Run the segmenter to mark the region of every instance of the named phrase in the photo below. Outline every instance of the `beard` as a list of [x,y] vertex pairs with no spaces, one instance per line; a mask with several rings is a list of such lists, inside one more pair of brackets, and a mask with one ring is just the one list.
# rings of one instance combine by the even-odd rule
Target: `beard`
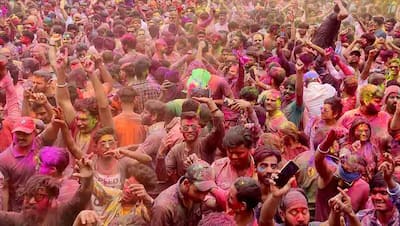
[[379,113],[380,109],[380,107],[376,106],[375,105],[370,103],[371,104],[366,105],[366,113],[369,115],[375,115]]

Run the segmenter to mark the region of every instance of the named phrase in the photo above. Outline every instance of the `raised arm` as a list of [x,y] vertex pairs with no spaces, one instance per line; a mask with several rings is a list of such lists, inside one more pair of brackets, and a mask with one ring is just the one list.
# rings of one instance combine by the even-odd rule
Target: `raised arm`
[[98,69],[100,73],[100,76],[103,82],[103,86],[106,93],[107,94],[111,92],[113,87],[114,81],[111,75],[105,65],[103,61],[103,59],[101,55],[96,55],[94,61],[95,59],[95,65]]
[[337,16],[337,20],[341,21],[348,17],[349,14],[347,9],[346,8],[343,4],[341,0],[335,0],[335,4],[336,3],[340,10]]
[[368,59],[364,68],[360,76],[362,80],[366,80],[368,78],[372,64],[375,61],[375,57],[378,52],[378,50],[377,49],[373,49],[369,51],[368,55]]
[[296,85],[295,89],[296,99],[296,104],[298,107],[302,107],[303,105],[303,93],[304,87],[303,80],[303,76],[305,72],[304,70],[305,70],[304,64],[299,60],[297,64],[296,62]]
[[56,93],[56,97],[57,105],[61,107],[65,115],[65,119],[69,126],[75,118],[76,112],[71,102],[69,92],[67,86],[69,85],[66,81],[66,71],[65,73],[67,63],[68,55],[68,48],[65,48],[65,52],[56,59],[56,49],[55,45],[52,40],[50,41],[49,58],[50,62],[53,68],[56,73],[57,78]]
[[100,121],[101,125],[104,127],[109,127],[114,128],[114,125],[111,112],[109,105],[108,100],[102,85],[99,79],[95,73],[95,64],[92,60],[87,60],[84,62],[84,66],[87,73],[88,77],[92,84],[94,89],[99,111]]
[[333,174],[333,172],[329,170],[328,164],[325,158],[328,153],[330,148],[333,144],[333,143],[336,139],[336,133],[334,130],[330,130],[325,140],[318,146],[316,151],[315,154],[315,166],[318,173],[322,181],[319,183],[320,187],[324,187],[329,183],[332,178]]
[[17,95],[11,76],[7,73],[0,81],[0,87],[5,89],[6,97],[6,105],[5,109],[7,117],[13,121],[14,122],[20,117],[21,113],[19,108]]

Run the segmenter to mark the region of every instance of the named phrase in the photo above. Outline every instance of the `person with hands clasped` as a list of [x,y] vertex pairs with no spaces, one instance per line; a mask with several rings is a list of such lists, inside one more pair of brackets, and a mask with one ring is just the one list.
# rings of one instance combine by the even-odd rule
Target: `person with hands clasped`
[[325,157],[329,152],[330,147],[332,146],[335,140],[339,138],[339,133],[334,130],[330,130],[327,136],[317,148],[315,156],[315,167],[320,177],[318,179],[318,187],[316,199],[316,208],[315,219],[321,221],[328,219],[329,212],[328,203],[329,199],[339,193],[338,187],[343,188],[348,188],[348,194],[351,198],[352,202],[352,206],[355,212],[364,208],[368,199],[369,191],[369,186],[361,177],[361,164],[363,160],[361,156],[346,148],[341,148],[339,156],[340,160],[336,170],[332,170],[328,165],[328,163]]

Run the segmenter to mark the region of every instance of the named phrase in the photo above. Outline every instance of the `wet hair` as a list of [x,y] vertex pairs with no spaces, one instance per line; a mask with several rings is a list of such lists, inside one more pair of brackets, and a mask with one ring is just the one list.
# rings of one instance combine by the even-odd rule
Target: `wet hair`
[[26,183],[18,192],[21,193],[21,197],[26,196],[31,197],[36,194],[36,193],[40,188],[44,188],[48,194],[50,200],[58,197],[60,184],[59,184],[57,179],[50,176],[44,175],[33,175]]
[[337,119],[341,116],[343,107],[343,104],[341,103],[341,99],[335,96],[330,98],[329,98],[324,101],[324,104],[329,104],[331,107],[334,114],[337,114],[336,119]]
[[118,90],[117,94],[122,103],[133,103],[134,98],[138,96],[138,94],[136,90],[134,88],[130,87],[124,87],[119,90]]
[[213,212],[211,213],[206,215],[202,218],[198,224],[198,226],[235,226],[237,225],[234,219],[230,216],[224,212]]
[[157,176],[154,170],[148,166],[144,164],[139,163],[129,166],[126,170],[126,179],[129,179],[130,177],[134,177],[139,183],[143,185],[146,191],[153,190],[155,189],[157,184],[157,179],[156,181]]
[[164,104],[163,102],[156,100],[147,100],[144,105],[144,109],[145,109],[151,113],[152,114],[156,114],[157,116],[156,121],[159,122],[164,120],[164,116],[166,108],[165,102]]
[[252,135],[248,129],[241,125],[239,125],[229,129],[226,133],[223,139],[223,146],[226,148],[234,148],[243,145],[247,148],[251,148],[253,143]]
[[92,97],[91,98],[77,99],[74,104],[74,107],[76,111],[87,112],[91,115],[95,117],[97,117],[99,113],[98,112],[98,106],[96,98]]
[[93,137],[93,141],[94,139],[95,143],[98,143],[102,136],[107,135],[112,135],[115,139],[115,132],[113,128],[109,127],[103,127],[96,131]]
[[245,202],[246,204],[246,209],[250,211],[251,210],[255,208],[261,200],[261,189],[256,180],[250,177],[238,177],[234,183],[234,186],[237,191],[236,197],[239,202]]
[[264,160],[265,158],[273,156],[277,158],[277,162],[280,163],[282,159],[280,151],[276,149],[269,148],[263,147],[265,146],[261,146],[257,148],[256,147],[255,153],[253,156],[254,160],[256,165]]
[[42,148],[41,149],[39,153],[39,157],[41,164],[43,164],[47,166],[51,166],[56,168],[57,172],[60,174],[65,170],[69,163],[69,152],[68,152],[63,148],[51,146],[46,146]]

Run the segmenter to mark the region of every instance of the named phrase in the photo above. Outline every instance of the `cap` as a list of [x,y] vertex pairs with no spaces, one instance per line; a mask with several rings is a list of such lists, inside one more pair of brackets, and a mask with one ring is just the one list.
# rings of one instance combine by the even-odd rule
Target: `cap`
[[303,79],[304,77],[305,82],[307,80],[311,80],[319,78],[319,74],[317,72],[313,71],[308,71],[310,72],[305,73]]
[[215,177],[213,170],[209,164],[206,162],[201,160],[197,162],[188,167],[186,172],[185,177],[192,181],[192,182],[198,190],[204,192],[208,191],[216,186],[214,179]]
[[21,132],[29,134],[31,134],[35,129],[36,128],[34,119],[30,117],[21,117],[16,124],[12,132],[14,133],[17,132]]

